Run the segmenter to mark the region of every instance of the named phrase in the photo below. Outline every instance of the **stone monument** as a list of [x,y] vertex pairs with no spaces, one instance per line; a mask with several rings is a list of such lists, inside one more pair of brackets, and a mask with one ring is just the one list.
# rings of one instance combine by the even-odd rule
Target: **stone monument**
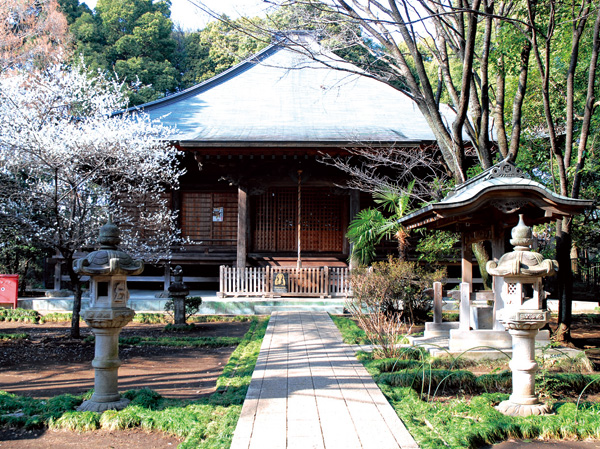
[[83,402],[77,411],[87,411],[102,412],[110,409],[119,410],[127,406],[129,400],[120,397],[118,390],[118,369],[121,363],[118,357],[118,342],[121,329],[132,319],[136,312],[126,306],[130,295],[127,288],[127,275],[138,275],[144,270],[143,260],[134,260],[126,253],[117,249],[120,239],[119,228],[109,219],[108,223],[101,227],[99,237],[100,249],[91,253],[84,258],[78,259],[73,262],[74,269],[77,274],[90,276],[90,307],[81,314],[83,318],[95,335],[95,357],[92,364],[95,370],[94,393],[91,399]]
[[498,311],[500,321],[512,337],[512,359],[509,365],[512,371],[512,385],[513,391],[509,399],[499,404],[496,408],[504,414],[514,416],[525,416],[552,413],[551,407],[541,402],[535,392],[535,376],[538,366],[535,360],[535,339],[538,332],[550,319],[550,312],[543,308],[542,302],[545,297],[542,285],[542,277],[554,275],[558,268],[557,261],[542,258],[542,254],[529,250],[532,243],[532,230],[523,222],[523,215],[519,215],[519,224],[512,230],[510,243],[514,246],[514,250],[503,255],[497,262],[489,261],[486,267],[496,283],[496,276],[504,279],[501,292],[504,308]]

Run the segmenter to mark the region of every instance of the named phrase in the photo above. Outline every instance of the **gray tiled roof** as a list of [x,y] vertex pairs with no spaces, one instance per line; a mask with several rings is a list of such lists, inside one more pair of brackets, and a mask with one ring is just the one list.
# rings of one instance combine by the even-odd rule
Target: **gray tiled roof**
[[[503,199],[517,198],[529,198],[540,197],[547,206],[562,211],[563,215],[579,213],[585,209],[593,207],[593,201],[567,197],[553,192],[542,184],[527,177],[512,161],[501,161],[475,177],[457,186],[441,201],[431,204],[408,215],[397,221],[410,229],[422,226],[448,216],[456,216],[460,213],[465,214],[460,208],[471,204],[476,204],[481,198],[498,192]],[[486,205],[480,202],[480,208]]]
[[319,47],[319,61],[314,60],[298,47],[292,49],[274,44],[224,73],[178,94],[141,106],[154,119],[159,118],[165,124],[177,128],[172,138],[184,144],[197,145],[293,144],[367,142],[394,142],[400,144],[434,140],[434,136],[415,103],[399,91],[379,81],[353,73],[360,70]]

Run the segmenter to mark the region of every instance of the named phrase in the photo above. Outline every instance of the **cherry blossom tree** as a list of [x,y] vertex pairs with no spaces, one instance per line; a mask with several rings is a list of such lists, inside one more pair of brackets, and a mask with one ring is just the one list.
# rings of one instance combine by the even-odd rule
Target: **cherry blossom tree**
[[169,129],[151,121],[146,114],[126,109],[126,99],[122,93],[122,85],[100,74],[91,77],[83,68],[52,66],[39,73],[20,73],[0,78],[0,218],[37,244],[56,251],[63,257],[75,296],[71,334],[75,338],[79,337],[79,314],[81,306],[81,281],[71,266],[77,251],[93,247],[100,227],[110,214],[121,228],[123,244],[134,256],[149,259],[168,257],[170,247],[179,240],[174,215],[169,206],[169,189],[176,188],[182,172],[178,165],[177,150],[167,142]]

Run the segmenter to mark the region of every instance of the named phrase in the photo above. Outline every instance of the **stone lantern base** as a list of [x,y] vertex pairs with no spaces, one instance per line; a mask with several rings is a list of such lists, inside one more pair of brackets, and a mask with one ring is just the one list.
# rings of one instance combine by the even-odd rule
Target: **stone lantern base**
[[92,400],[88,400],[83,402],[77,409],[77,411],[90,411],[95,412],[102,413],[108,410],[121,410],[127,407],[130,401],[130,400],[125,398],[121,398],[120,400],[112,402],[96,402]]
[[122,329],[133,317],[135,313],[132,309],[122,307],[109,309],[101,308],[90,308],[83,312],[82,316],[95,335],[95,357],[91,364],[95,370],[95,380],[94,384],[95,390],[90,400],[85,401],[78,407],[77,411],[90,411],[102,413],[107,410],[121,410],[129,404],[129,399],[121,398],[118,392],[118,369],[121,364],[118,355],[118,345],[119,335]]
[[510,399],[502,402],[497,406],[495,408],[505,415],[512,416],[520,416],[524,417],[534,415],[544,415],[553,413],[552,407],[547,404],[542,403],[532,404],[519,404],[512,402]]
[[551,314],[546,310],[526,310],[522,309],[512,310],[503,309],[501,313],[501,322],[507,329],[512,338],[513,357],[509,365],[512,371],[512,386],[513,392],[508,400],[499,404],[496,409],[505,415],[516,416],[544,415],[553,413],[552,407],[539,401],[538,397],[535,393],[535,374],[538,368],[535,358],[535,338],[539,330],[548,320]]

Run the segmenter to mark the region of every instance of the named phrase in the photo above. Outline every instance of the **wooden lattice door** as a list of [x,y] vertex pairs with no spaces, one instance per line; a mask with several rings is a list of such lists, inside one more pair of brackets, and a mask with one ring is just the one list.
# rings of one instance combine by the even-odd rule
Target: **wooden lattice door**
[[[296,188],[273,188],[258,197],[254,197],[253,244],[254,251],[261,252],[292,252],[297,251],[297,233],[298,193]],[[301,228],[302,232],[302,252],[343,252],[345,197],[332,194],[328,189],[310,188],[302,188]]]

